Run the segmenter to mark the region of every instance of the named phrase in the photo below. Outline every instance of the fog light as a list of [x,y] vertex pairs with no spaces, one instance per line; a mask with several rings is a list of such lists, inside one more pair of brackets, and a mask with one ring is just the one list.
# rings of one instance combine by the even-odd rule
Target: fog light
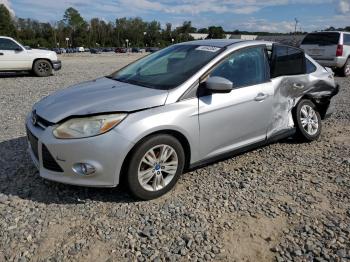
[[94,174],[96,172],[96,168],[92,165],[87,163],[78,163],[74,164],[72,169],[76,174],[85,176]]

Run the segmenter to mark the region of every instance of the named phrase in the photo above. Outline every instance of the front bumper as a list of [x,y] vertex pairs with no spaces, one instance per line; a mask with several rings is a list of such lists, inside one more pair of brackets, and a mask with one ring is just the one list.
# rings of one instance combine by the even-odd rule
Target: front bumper
[[[40,176],[46,179],[62,183],[82,186],[97,187],[114,187],[118,185],[119,181],[120,173],[123,162],[128,152],[130,151],[134,144],[127,140],[116,131],[112,130],[102,135],[88,138],[76,139],[56,139],[52,134],[53,127],[49,126],[45,128],[33,125],[29,115],[26,120],[26,124],[27,132],[37,138],[37,151],[32,146],[28,139],[29,152],[33,160],[39,171]],[[76,174],[72,168],[75,163],[87,163],[94,166],[97,170],[94,174],[86,176]],[[47,163],[47,151],[51,157],[51,162],[54,161],[60,167],[61,171],[54,170]]]
[[54,70],[57,71],[61,69],[62,67],[62,62],[59,60],[55,61],[52,61],[52,65]]

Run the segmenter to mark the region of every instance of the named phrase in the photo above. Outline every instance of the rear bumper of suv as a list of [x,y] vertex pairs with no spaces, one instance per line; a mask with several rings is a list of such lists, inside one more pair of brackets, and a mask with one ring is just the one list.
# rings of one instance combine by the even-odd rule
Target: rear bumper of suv
[[332,59],[322,59],[313,57],[319,64],[326,67],[335,68],[342,68],[345,64],[347,60],[347,58],[345,57],[336,57]]
[[62,66],[62,64],[60,60],[56,60],[58,61],[52,61],[53,69],[56,71],[60,70]]

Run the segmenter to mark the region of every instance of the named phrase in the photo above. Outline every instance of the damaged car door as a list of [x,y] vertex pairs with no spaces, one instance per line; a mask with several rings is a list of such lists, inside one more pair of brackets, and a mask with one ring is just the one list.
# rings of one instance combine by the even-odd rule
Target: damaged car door
[[[206,159],[232,151],[241,147],[265,140],[267,128],[271,120],[273,91],[270,79],[269,67],[265,45],[261,45],[240,49],[233,52],[209,72],[206,74],[201,82],[199,96],[200,151],[202,158]],[[211,88],[206,87],[206,81],[212,83],[212,78],[221,79],[216,91]],[[232,89],[227,92],[222,92],[221,84],[224,82],[227,86],[228,81],[232,83]]]
[[292,114],[292,110],[295,106],[299,98],[301,98],[310,85],[309,75],[306,72],[306,60],[304,51],[298,48],[296,48],[279,44],[273,44],[270,63],[271,67],[271,78],[274,88],[274,96],[272,108],[272,117],[271,126],[269,127],[268,136],[269,137],[287,132],[293,128],[294,124]]

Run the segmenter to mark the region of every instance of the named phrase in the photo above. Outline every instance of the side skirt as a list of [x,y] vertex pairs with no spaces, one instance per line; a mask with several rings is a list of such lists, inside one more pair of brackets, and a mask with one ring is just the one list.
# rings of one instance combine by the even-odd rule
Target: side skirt
[[253,144],[236,149],[232,151],[221,154],[213,157],[196,162],[190,165],[187,171],[191,171],[195,169],[203,167],[209,164],[228,159],[232,157],[257,148],[276,142],[282,139],[287,138],[294,135],[296,131],[296,128],[291,128],[293,129],[283,130],[279,132],[267,139]]

